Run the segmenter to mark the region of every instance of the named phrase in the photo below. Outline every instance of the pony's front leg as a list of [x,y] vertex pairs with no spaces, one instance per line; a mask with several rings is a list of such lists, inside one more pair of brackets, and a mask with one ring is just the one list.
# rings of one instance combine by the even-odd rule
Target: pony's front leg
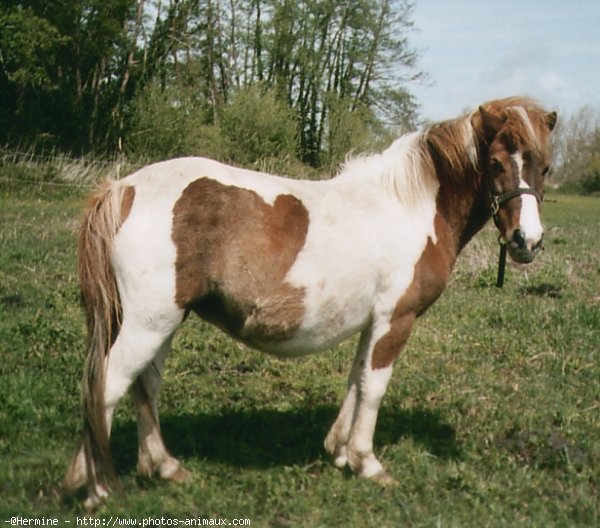
[[327,435],[324,444],[326,451],[334,457],[334,465],[339,468],[343,468],[348,463],[347,452],[347,445],[349,440],[352,427],[356,414],[358,396],[362,366],[364,363],[369,349],[371,329],[369,328],[361,334],[359,345],[348,380],[348,384],[347,393],[338,415]]
[[393,362],[403,347],[411,332],[415,316],[411,313],[403,316],[394,318],[389,324],[375,325],[370,333],[370,338],[361,359],[358,363],[358,380],[356,404],[346,449],[346,454],[348,462],[353,471],[359,475],[387,484],[393,481],[373,452],[373,440],[379,407],[392,373]]
[[379,369],[373,369],[367,364],[364,368],[360,381],[360,397],[357,402],[354,421],[351,430],[347,448],[348,463],[354,472],[360,476],[367,477],[385,484],[394,481],[389,476],[373,452],[373,440],[379,407],[392,373],[392,365]]

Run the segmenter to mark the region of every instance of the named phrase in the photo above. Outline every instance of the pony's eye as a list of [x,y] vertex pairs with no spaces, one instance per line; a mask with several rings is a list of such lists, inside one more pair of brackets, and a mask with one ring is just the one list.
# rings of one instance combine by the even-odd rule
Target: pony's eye
[[549,165],[545,167],[544,168],[542,172],[543,175],[546,176],[552,173],[552,167]]
[[490,161],[490,169],[494,172],[498,174],[505,172],[504,168],[503,163],[502,165],[501,161],[496,158],[492,158]]

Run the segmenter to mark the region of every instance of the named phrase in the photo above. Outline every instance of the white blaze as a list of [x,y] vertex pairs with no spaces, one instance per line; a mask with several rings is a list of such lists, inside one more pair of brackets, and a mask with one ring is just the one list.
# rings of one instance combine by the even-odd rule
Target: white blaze
[[[528,194],[521,195],[522,207],[521,205],[519,228],[524,235],[527,243],[527,247],[531,249],[534,246],[539,243],[543,235],[543,227],[541,222],[537,200],[535,196]],[[520,152],[516,152],[512,157],[518,168],[519,184],[519,188],[529,189],[530,187],[523,178],[523,168],[524,162]]]

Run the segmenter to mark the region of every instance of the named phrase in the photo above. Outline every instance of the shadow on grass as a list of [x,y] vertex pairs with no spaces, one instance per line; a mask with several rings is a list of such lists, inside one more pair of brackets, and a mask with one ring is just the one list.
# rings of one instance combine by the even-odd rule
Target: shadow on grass
[[[224,410],[218,413],[200,414],[164,415],[161,420],[164,440],[173,455],[183,459],[200,458],[240,467],[264,468],[309,463],[324,456],[323,440],[339,409],[332,406],[319,406],[286,411],[266,410]],[[428,410],[393,410],[384,408],[380,412],[375,437],[376,450],[380,451],[384,446],[396,443],[402,438],[410,438],[435,456],[446,459],[460,458],[460,449],[456,442],[455,433],[452,427],[444,422],[438,413]],[[126,472],[134,468],[137,442],[135,422],[129,421],[115,428],[112,441],[115,463],[120,470]]]
[[560,286],[548,283],[542,283],[542,284],[530,286],[522,287],[519,291],[521,295],[526,295],[559,299],[563,297],[563,288]]

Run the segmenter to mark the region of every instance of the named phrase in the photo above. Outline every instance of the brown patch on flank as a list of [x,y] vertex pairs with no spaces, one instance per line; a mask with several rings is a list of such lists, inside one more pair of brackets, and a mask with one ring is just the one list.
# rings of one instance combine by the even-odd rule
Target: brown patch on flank
[[133,203],[135,196],[135,188],[131,186],[126,186],[123,190],[122,194],[121,203],[121,224],[123,224],[128,217],[130,213]]
[[305,243],[309,221],[308,212],[300,200],[292,195],[278,195],[272,206],[268,204],[254,191],[225,185],[205,177],[191,182],[174,205],[172,237],[177,249],[176,272],[176,303],[181,308],[194,311],[206,320],[220,327],[239,339],[256,344],[281,341],[289,338],[301,323],[304,313],[304,289],[290,286],[284,279]]
[[424,313],[427,309],[439,296],[447,285],[456,257],[452,242],[448,240],[451,235],[450,227],[438,213],[435,218],[436,244],[429,238],[426,246],[415,268],[412,283],[397,303],[391,318],[389,331],[376,343],[371,360],[371,368],[376,369],[385,368],[392,364],[403,348],[411,332],[415,319]]

